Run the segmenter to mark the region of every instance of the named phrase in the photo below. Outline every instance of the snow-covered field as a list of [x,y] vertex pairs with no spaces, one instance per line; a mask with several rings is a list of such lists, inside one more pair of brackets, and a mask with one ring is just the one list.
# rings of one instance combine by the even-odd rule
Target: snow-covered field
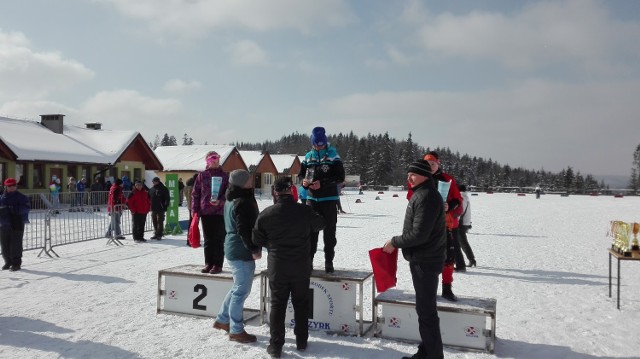
[[[459,295],[497,298],[497,337],[494,355],[445,349],[446,358],[636,358],[640,357],[640,262],[622,262],[621,310],[616,309],[615,297],[608,298],[608,248],[611,241],[606,236],[609,220],[640,221],[640,198],[626,198],[545,195],[538,201],[531,195],[520,197],[513,194],[481,194],[471,197],[474,225],[468,236],[477,258],[478,266],[454,277],[454,292]],[[55,248],[60,258],[36,257],[38,251],[26,251],[21,272],[0,272],[0,358],[267,358],[268,326],[251,321],[245,329],[258,337],[258,343],[246,345],[231,342],[220,332],[212,329],[210,319],[156,313],[158,270],[185,264],[202,264],[202,250],[185,247],[185,236],[171,236],[162,241],[134,244],[129,238],[123,247],[105,246],[106,239]],[[367,250],[382,245],[387,238],[400,233],[406,202],[403,194],[368,192],[361,196],[349,192],[343,198],[343,208],[350,213],[339,216],[336,268],[370,269]],[[307,352],[296,352],[292,332],[288,332],[283,358],[396,358],[415,352],[415,345],[372,337],[348,337],[312,332]],[[400,257],[398,289],[412,289],[406,262]],[[258,308],[257,284],[246,306]],[[317,253],[315,267],[322,268],[322,253]],[[266,255],[257,265],[260,271],[266,267]],[[259,201],[261,209],[271,204],[267,199]],[[356,198],[364,202],[356,205]]]

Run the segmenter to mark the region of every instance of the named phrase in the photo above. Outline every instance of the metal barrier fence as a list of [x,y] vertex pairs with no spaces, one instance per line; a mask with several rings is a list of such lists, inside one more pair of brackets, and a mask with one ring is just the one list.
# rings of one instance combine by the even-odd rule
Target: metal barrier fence
[[[111,231],[111,237],[106,237],[111,223],[111,217],[107,209],[108,192],[87,192],[84,196],[78,196],[74,193],[61,193],[58,199],[47,193],[27,194],[31,201],[32,208],[29,214],[29,224],[25,225],[23,240],[23,250],[42,249],[38,256],[44,254],[49,256],[57,254],[53,251],[53,247],[103,238],[110,238],[107,243],[122,244],[117,240],[115,231]],[[121,235],[132,235],[132,214],[126,209],[126,205],[120,205],[118,209],[122,210],[121,221]],[[145,222],[145,232],[154,230],[150,211]]]
[[[72,209],[77,210],[78,207],[89,206],[99,207],[107,204],[109,191],[92,191],[90,192],[66,192],[54,194],[50,192],[34,193],[26,194],[30,199],[32,210],[47,209]],[[126,190],[124,193],[125,197],[131,192]]]

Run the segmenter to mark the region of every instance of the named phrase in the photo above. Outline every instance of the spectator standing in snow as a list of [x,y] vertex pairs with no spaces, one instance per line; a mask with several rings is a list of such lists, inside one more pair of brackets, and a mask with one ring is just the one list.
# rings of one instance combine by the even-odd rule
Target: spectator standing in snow
[[[345,174],[342,161],[334,146],[329,145],[324,127],[316,127],[312,130],[311,139],[312,149],[306,155],[301,164],[301,169],[298,176],[307,192],[307,201],[316,213],[322,216],[326,222],[323,232],[325,263],[325,272],[330,273],[334,272],[333,260],[335,256],[337,216],[337,202],[339,198],[338,184],[344,182]],[[313,258],[317,250],[319,233],[315,232],[311,234],[310,256],[313,264]]]
[[149,190],[149,197],[151,204],[151,214],[154,230],[154,235],[150,239],[161,240],[164,233],[164,225],[165,215],[170,203],[170,196],[169,191],[163,183],[161,182],[159,177],[154,177],[152,181],[153,185]]
[[123,191],[131,191],[132,189],[132,184],[130,178],[126,175],[125,174],[122,178],[123,184]]
[[[226,200],[225,195],[228,186],[229,176],[222,168],[220,164],[220,156],[216,151],[211,151],[206,156],[206,166],[205,170],[199,173],[195,180],[192,195],[192,211],[200,217],[203,233],[204,241],[203,250],[204,248],[205,266],[200,272],[214,274],[222,272],[224,257],[224,241],[226,233],[223,214]],[[215,183],[217,188],[212,188],[212,182]]]
[[85,205],[85,198],[86,182],[86,178],[82,177],[80,181],[78,181],[76,187],[77,193],[78,203],[81,207]]
[[74,212],[77,205],[77,196],[76,198],[77,192],[77,182],[75,178],[73,177],[69,177],[68,181],[67,186],[69,192],[70,202],[70,206],[72,207],[69,211]]
[[337,189],[338,193],[337,206],[338,213],[343,214],[347,213],[343,210],[343,209],[341,205],[341,201],[339,196],[341,195],[341,191],[344,186],[344,183],[341,183],[336,186],[338,186]]
[[122,213],[126,204],[126,199],[124,196],[122,188],[122,180],[117,178],[111,186],[108,197],[107,210],[110,215],[111,219],[109,226],[104,237],[111,238],[114,234],[116,239],[126,239],[121,233],[121,219]]
[[90,187],[91,194],[90,192],[91,204],[93,207],[94,212],[95,211],[100,211],[100,207],[98,206],[101,204],[100,195],[100,191],[101,193],[104,189],[104,188],[100,181],[98,177],[97,176],[94,180],[94,184],[93,182]]
[[127,203],[132,216],[132,234],[134,242],[147,242],[144,238],[146,219],[147,215],[151,208],[151,204],[148,192],[143,187],[141,181],[135,179],[134,187],[128,198]]
[[179,206],[181,206],[183,205],[184,197],[184,193],[185,185],[181,177],[178,181],[179,199]]
[[29,223],[28,216],[30,209],[30,202],[28,198],[17,190],[17,181],[13,178],[7,178],[4,182],[4,192],[0,197],[0,248],[4,261],[3,270],[17,271],[21,269],[22,261],[23,246],[24,224]]
[[[472,228],[471,221],[471,208],[468,194],[467,193],[465,185],[459,185],[459,189],[461,194],[463,198],[463,212],[459,219],[458,238],[459,238],[460,246],[469,261],[467,267],[476,267],[476,260],[472,249],[468,241],[467,234],[468,230]],[[464,257],[460,260],[464,261]]]
[[52,176],[52,180],[49,184],[49,189],[51,193],[52,203],[54,209],[56,209],[60,208],[60,200],[59,195],[61,191],[61,187],[60,180],[56,175]]
[[259,215],[253,230],[253,244],[260,246],[264,246],[268,248],[267,272],[271,294],[270,331],[271,336],[267,351],[272,357],[279,358],[285,341],[285,319],[288,301],[290,296],[294,311],[296,343],[297,350],[305,350],[308,342],[308,313],[309,307],[308,298],[311,270],[311,260],[309,256],[310,244],[310,233],[321,231],[325,220],[308,206],[296,203],[290,189],[295,188],[290,178],[282,177],[275,182],[274,187],[276,194],[276,204],[267,208]]
[[401,248],[403,257],[408,260],[416,298],[415,305],[421,342],[418,347],[418,352],[410,358],[444,358],[437,306],[438,277],[443,268],[445,258],[447,235],[443,200],[438,192],[432,177],[430,164],[425,160],[418,160],[411,163],[408,168],[408,181],[413,191],[406,210],[402,234],[394,237],[383,245],[383,251],[387,253],[393,253],[397,248]]
[[226,331],[229,335],[229,340],[244,343],[251,343],[257,340],[256,336],[247,333],[244,328],[243,313],[244,303],[251,291],[255,269],[255,260],[261,259],[261,248],[252,243],[252,230],[259,212],[258,207],[251,185],[251,175],[245,170],[239,169],[231,172],[229,176],[229,187],[226,192],[226,202],[224,208],[224,218],[226,233],[224,245],[224,253],[233,275],[233,285],[225,297],[212,327]]

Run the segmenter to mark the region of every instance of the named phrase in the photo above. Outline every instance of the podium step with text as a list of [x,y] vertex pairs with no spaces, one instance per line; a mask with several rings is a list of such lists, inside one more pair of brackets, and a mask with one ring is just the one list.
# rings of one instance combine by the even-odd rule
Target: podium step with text
[[[496,332],[496,299],[458,296],[458,302],[451,302],[438,297],[437,306],[443,345],[458,349],[482,351],[494,353]],[[374,300],[374,311],[375,335],[379,337],[414,342],[420,342],[420,338],[417,315],[415,309],[415,294],[411,291],[404,291],[392,289],[378,295]],[[380,308],[382,315],[377,314]]]
[[[308,325],[310,330],[322,331],[341,334],[362,336],[366,332],[365,325],[369,324],[369,328],[373,327],[373,322],[364,320],[364,286],[368,283],[371,287],[371,298],[373,298],[375,289],[373,282],[373,272],[367,271],[336,269],[334,273],[326,273],[321,270],[313,270],[310,278],[309,295],[309,316]],[[265,295],[262,300],[265,309],[262,323],[267,322],[270,309],[270,291],[268,287],[268,281],[265,270]],[[285,321],[285,326],[294,327],[293,307],[289,299]],[[371,300],[365,305],[370,308]]]

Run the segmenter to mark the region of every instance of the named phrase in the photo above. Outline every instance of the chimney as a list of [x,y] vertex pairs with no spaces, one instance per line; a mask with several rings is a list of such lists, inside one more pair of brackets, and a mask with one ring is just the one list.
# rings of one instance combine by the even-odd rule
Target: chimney
[[45,115],[41,115],[41,124],[50,130],[55,133],[62,134],[63,132],[63,119],[65,115],[61,114],[47,114]]
[[102,124],[98,122],[94,122],[90,123],[85,123],[87,129],[100,130],[101,130],[101,126]]

